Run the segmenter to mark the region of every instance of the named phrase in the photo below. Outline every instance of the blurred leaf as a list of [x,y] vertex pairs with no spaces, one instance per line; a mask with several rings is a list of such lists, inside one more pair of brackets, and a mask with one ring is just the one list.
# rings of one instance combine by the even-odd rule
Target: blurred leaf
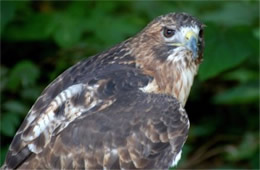
[[8,113],[4,113],[1,117],[1,121],[0,130],[4,135],[9,136],[13,136],[15,133],[16,129],[20,122],[19,116],[16,114],[9,112]]
[[148,3],[145,1],[137,1],[137,2],[133,4],[135,8],[136,11],[140,13],[144,13],[150,18],[154,18],[158,16],[159,15],[165,14],[169,12],[176,12],[181,11],[179,3],[177,1],[174,5],[173,3],[169,1],[169,2],[162,3],[158,1],[151,1]]
[[58,45],[63,48],[67,48],[75,45],[80,42],[80,40],[84,31],[86,31],[86,24],[85,24],[88,19],[85,15],[90,12],[85,9],[90,5],[89,2],[83,2],[77,1],[75,2],[71,2],[70,6],[64,11],[56,11],[53,15],[53,22],[56,26],[55,30],[52,35],[53,35],[53,38]]
[[0,76],[1,80],[0,87],[0,92],[2,92],[6,87],[6,86],[8,79],[7,75],[8,71],[8,69],[4,66],[1,65],[0,70]]
[[202,16],[203,20],[206,21],[210,22],[214,22],[219,25],[232,26],[230,27],[244,25],[249,25],[253,23],[253,21],[259,17],[259,5],[256,4],[258,3],[249,3],[235,2],[237,3],[231,2],[233,3],[228,2],[224,2],[220,9],[215,10],[215,12],[211,11],[208,13]]
[[257,102],[259,99],[259,86],[258,84],[252,85],[247,84],[244,84],[228,89],[216,95],[213,99],[214,103],[219,104],[244,104],[248,103]]
[[242,83],[245,83],[250,81],[254,81],[258,80],[259,76],[259,73],[256,71],[251,70],[242,68],[241,69],[237,69],[231,72],[225,74],[221,77],[225,80],[233,80],[238,81]]
[[[258,27],[259,28],[255,28],[253,31],[254,36],[259,40],[260,38],[260,28]],[[259,42],[258,41],[258,43],[259,43]]]
[[90,13],[91,10],[87,10],[85,9],[90,8],[91,4],[91,2],[89,1],[71,1],[70,4],[66,10],[67,15],[69,13],[71,16],[80,17],[84,16]]
[[1,153],[0,158],[0,168],[3,164],[6,156],[7,150],[8,152],[8,147],[7,146],[3,147],[1,145],[1,148],[0,153],[1,151],[0,155]]
[[246,160],[251,159],[252,156],[258,151],[259,147],[259,140],[258,135],[255,135],[251,133],[247,133],[243,138],[243,139],[239,145],[238,147],[234,146],[229,146],[227,149],[227,159],[230,161]]
[[1,2],[1,29],[0,27],[1,34],[2,32],[5,28],[8,23],[14,18],[15,14],[16,6],[14,2],[10,1],[5,1]]
[[[95,39],[91,39],[90,41],[88,40],[92,37],[87,37],[87,41],[89,41],[91,45],[94,41],[99,41],[99,46],[102,45],[106,47],[110,46],[124,40],[129,37],[134,35],[135,34],[143,28],[146,24],[142,18],[134,17],[134,14],[129,15],[128,13],[124,14],[124,13],[118,16],[119,15],[110,15],[106,17],[103,17],[106,15],[106,11],[109,11],[113,9],[120,8],[116,5],[111,3],[112,2],[107,2],[109,5],[105,7],[102,3],[98,3],[95,9],[92,10],[85,23],[86,28],[87,30],[95,35]],[[125,7],[121,4],[120,3],[120,7],[124,8]]]
[[54,39],[57,44],[63,48],[72,46],[79,42],[80,39],[83,32],[85,28],[83,23],[86,21],[83,18],[70,16],[69,14],[64,13],[57,13],[55,17],[55,22],[58,25],[54,33]]
[[249,56],[255,52],[252,48],[251,43],[257,43],[256,39],[252,36],[250,29],[236,30],[222,30],[213,26],[206,27],[211,29],[206,30],[206,45],[205,49],[204,60],[200,67],[199,72],[199,77],[201,80],[205,80],[209,78],[213,77],[224,71],[232,68],[242,63]]
[[105,13],[112,12],[115,10],[116,10],[116,8],[120,5],[117,3],[115,3],[108,1],[104,2],[100,2],[96,3],[95,9],[92,10],[96,11],[95,10],[102,12],[102,13],[105,12]]
[[22,98],[27,99],[33,101],[37,99],[37,96],[38,98],[42,90],[42,88],[38,87],[32,87],[34,88],[30,88],[24,89],[25,90],[21,91],[21,94]]
[[[95,31],[96,37],[99,39],[106,45],[120,43],[118,42],[122,41],[130,36],[134,35],[138,31],[138,27],[135,25],[130,23],[132,22],[136,22],[125,16],[120,16],[122,17],[113,18],[109,18],[109,17],[102,19],[102,23],[106,28],[106,30],[98,29],[100,30]],[[112,25],[110,24],[113,23]]]
[[259,169],[260,167],[260,159],[259,158],[260,154],[259,150],[259,146],[258,144],[258,148],[254,155],[252,155],[252,157],[250,159],[250,163],[253,169]]
[[16,113],[23,114],[25,115],[28,111],[28,108],[22,103],[18,101],[11,100],[6,102],[3,105],[4,109],[7,109],[5,110],[12,113]]
[[[215,131],[216,127],[217,126],[212,126],[212,123],[208,124],[210,123],[203,123],[205,124],[197,125],[193,125],[191,129],[190,127],[189,136],[191,139],[194,136],[198,137],[203,136],[208,136],[208,135],[213,133]],[[215,121],[214,124],[216,124]]]
[[[48,38],[57,26],[53,19],[53,15],[46,13],[36,13],[33,15],[31,15],[23,21],[18,21],[22,23],[14,23],[9,26],[8,30],[5,31],[5,35],[4,37],[10,40],[26,41],[31,40],[29,41],[36,40],[43,40]],[[19,27],[16,25],[19,24]]]
[[39,68],[30,61],[22,61],[18,63],[17,63],[11,71],[9,76],[8,85],[9,89],[13,91],[17,91],[21,89],[18,89],[21,84],[23,87],[27,87],[32,85],[36,83],[35,82],[40,75],[40,71]]
[[[132,24],[129,22],[132,20],[130,20],[125,17],[120,17],[116,19],[109,18],[106,20],[104,20],[104,24],[108,26],[107,27],[106,31],[102,31],[102,30],[96,32],[97,37],[101,39],[107,44],[114,44],[118,43],[123,40],[127,37],[136,33],[137,32],[137,28]],[[110,24],[113,22],[113,25]]]

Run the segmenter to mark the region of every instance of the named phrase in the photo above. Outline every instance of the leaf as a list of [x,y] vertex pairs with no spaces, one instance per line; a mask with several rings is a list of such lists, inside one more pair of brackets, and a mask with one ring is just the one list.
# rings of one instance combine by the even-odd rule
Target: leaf
[[0,129],[1,133],[7,136],[11,136],[10,137],[14,135],[16,131],[16,129],[20,122],[20,120],[17,114],[9,112],[2,114]]
[[57,23],[57,27],[54,32],[53,37],[56,43],[61,47],[66,48],[74,45],[77,43],[78,43],[85,28],[83,23],[86,21],[82,18],[78,17],[74,17],[69,15],[65,13],[57,13],[55,17],[55,22]]
[[239,2],[225,2],[221,7],[221,8],[214,11],[211,11],[201,17],[204,21],[213,22],[219,25],[223,25],[231,27],[236,26],[247,25],[251,25],[258,17],[259,10],[259,6],[256,2],[249,3],[243,2],[245,3]]
[[[216,130],[216,126],[212,126],[212,122],[211,124],[205,122],[203,125],[192,126],[194,127],[192,129],[191,127],[189,134],[190,138],[194,137],[207,136],[211,134]],[[216,122],[213,123],[216,124]]]
[[6,109],[6,111],[14,113],[17,113],[25,115],[28,111],[29,110],[25,105],[18,101],[12,100],[10,101],[8,101],[3,104],[4,109]]
[[10,1],[5,1],[1,2],[1,27],[0,29],[1,33],[2,33],[8,23],[14,18],[15,14],[16,6],[14,2]]
[[255,28],[253,31],[254,36],[259,40],[260,38],[260,28],[258,27],[259,28]]
[[250,164],[252,167],[252,169],[259,169],[260,164],[259,155],[260,155],[259,146],[258,147],[258,148],[254,155],[252,155],[252,158],[250,160]]
[[0,166],[1,168],[5,160],[7,151],[8,151],[8,147],[6,145],[5,147],[1,146],[1,150],[0,161]]
[[91,4],[91,2],[89,1],[71,1],[69,5],[66,10],[66,14],[68,14],[72,16],[79,17],[86,16],[84,15],[90,14],[88,13],[92,10],[86,10]]
[[11,24],[5,32],[5,34],[4,38],[11,40],[22,41],[27,40],[25,41],[39,40],[43,40],[48,38],[57,26],[55,22],[54,20],[53,22],[53,15],[48,13],[35,13],[32,15],[30,15],[26,18],[24,18],[24,21],[19,21],[19,26],[16,25],[16,23]]
[[30,88],[27,88],[21,91],[21,94],[22,98],[32,100],[30,101],[35,101],[40,94],[42,90],[42,88],[38,87],[34,87]]
[[29,61],[22,61],[18,63],[17,63],[11,71],[9,76],[8,85],[9,89],[13,91],[18,91],[19,86],[21,85],[24,87],[28,87],[34,85],[36,81],[39,77],[40,75],[40,71],[38,67],[31,62]]
[[213,101],[216,104],[245,104],[249,103],[256,102],[259,100],[259,84],[257,83],[252,85],[250,84],[243,84],[233,88],[228,89],[214,96]]
[[250,81],[254,81],[258,80],[259,76],[259,75],[258,71],[254,70],[255,71],[251,70],[242,68],[240,70],[239,68],[231,72],[229,72],[227,73],[222,76],[222,79],[227,80],[240,81],[238,82],[245,83]]
[[163,3],[159,1],[151,1],[148,3],[145,1],[136,1],[136,2],[132,4],[134,5],[136,12],[143,13],[145,13],[148,17],[152,19],[160,15],[175,11],[178,12],[180,10],[181,10],[178,2],[165,2]]
[[215,76],[226,70],[230,69],[240,64],[251,55],[255,55],[255,51],[250,44],[253,43],[257,43],[257,41],[252,35],[249,29],[236,30],[236,29],[221,30],[221,29],[214,26],[215,25],[210,25],[206,31],[205,50],[203,63],[201,65],[199,71],[199,76],[200,80],[205,80]]
[[234,146],[232,145],[227,148],[227,159],[230,161],[246,160],[250,160],[254,154],[258,151],[259,147],[259,139],[258,135],[255,135],[251,133],[248,133],[243,136],[243,140],[241,142],[238,146]]
[[[130,23],[130,20],[125,17],[119,17],[116,19],[109,18],[106,20],[104,20],[104,24],[108,27],[107,28],[105,32],[101,30],[102,31],[97,31],[96,36],[101,39],[107,44],[114,44],[118,43],[123,40],[128,36],[135,34],[137,31],[137,30],[136,26]],[[113,22],[113,25],[110,24]]]
[[[129,16],[125,15],[118,17],[114,16],[114,17],[109,16],[104,18],[101,14],[95,15],[95,12],[91,18],[87,21],[86,26],[88,30],[92,31],[95,35],[96,38],[102,42],[100,43],[106,46],[111,46],[111,44],[115,44],[118,43],[135,34],[141,29],[140,25],[143,25],[143,20],[133,19]],[[106,29],[105,30],[101,27],[105,27]],[[99,24],[102,23],[102,25]]]
[[4,66],[1,65],[0,70],[1,83],[0,84],[0,92],[1,92],[6,89],[6,85],[8,80],[8,76],[7,75],[9,70]]

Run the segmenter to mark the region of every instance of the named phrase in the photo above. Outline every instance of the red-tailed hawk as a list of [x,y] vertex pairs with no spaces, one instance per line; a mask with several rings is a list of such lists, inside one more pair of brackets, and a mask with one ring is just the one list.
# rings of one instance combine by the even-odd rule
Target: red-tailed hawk
[[11,143],[3,168],[12,169],[106,169],[165,169],[177,163],[181,156],[181,149],[187,137],[189,126],[189,121],[184,108],[187,99],[195,76],[202,58],[204,45],[203,34],[203,24],[195,18],[185,13],[171,13],[155,19],[137,35],[121,43],[106,51],[79,62],[64,72],[47,87],[32,107]]

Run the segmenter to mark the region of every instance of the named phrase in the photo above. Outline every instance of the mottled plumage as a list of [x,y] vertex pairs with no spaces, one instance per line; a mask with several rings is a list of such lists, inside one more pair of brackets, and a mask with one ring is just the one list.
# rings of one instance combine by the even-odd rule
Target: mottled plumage
[[31,109],[15,136],[8,151],[3,168],[12,169],[36,169],[40,168],[49,169],[130,169],[140,168],[145,169],[166,169],[177,163],[180,158],[182,147],[188,135],[189,121],[184,108],[195,75],[202,58],[204,44],[203,37],[203,24],[192,16],[184,13],[171,13],[155,19],[142,31],[135,36],[102,53],[95,55],[76,64],[63,73],[46,88]]

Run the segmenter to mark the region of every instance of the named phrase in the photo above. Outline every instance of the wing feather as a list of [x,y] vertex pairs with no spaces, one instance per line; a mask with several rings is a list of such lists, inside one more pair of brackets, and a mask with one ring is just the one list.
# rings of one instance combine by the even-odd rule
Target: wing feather
[[[114,65],[107,68],[108,72],[101,72],[94,77],[87,79],[83,82],[79,82],[70,85],[59,91],[56,96],[49,97],[48,89],[38,101],[39,103],[47,100],[43,98],[48,98],[48,102],[41,106],[36,102],[36,107],[34,106],[16,135],[12,143],[6,159],[6,167],[13,168],[30,169],[32,168],[71,169],[84,168],[94,169],[106,168],[110,169],[117,168],[123,168],[127,169],[131,168],[168,168],[173,160],[180,151],[186,139],[189,125],[187,115],[181,107],[180,103],[174,98],[167,95],[145,93],[139,90],[153,80],[151,77],[144,75],[136,69]],[[57,82],[52,84],[49,88],[54,87],[59,87],[58,83],[65,84],[58,78]]]

